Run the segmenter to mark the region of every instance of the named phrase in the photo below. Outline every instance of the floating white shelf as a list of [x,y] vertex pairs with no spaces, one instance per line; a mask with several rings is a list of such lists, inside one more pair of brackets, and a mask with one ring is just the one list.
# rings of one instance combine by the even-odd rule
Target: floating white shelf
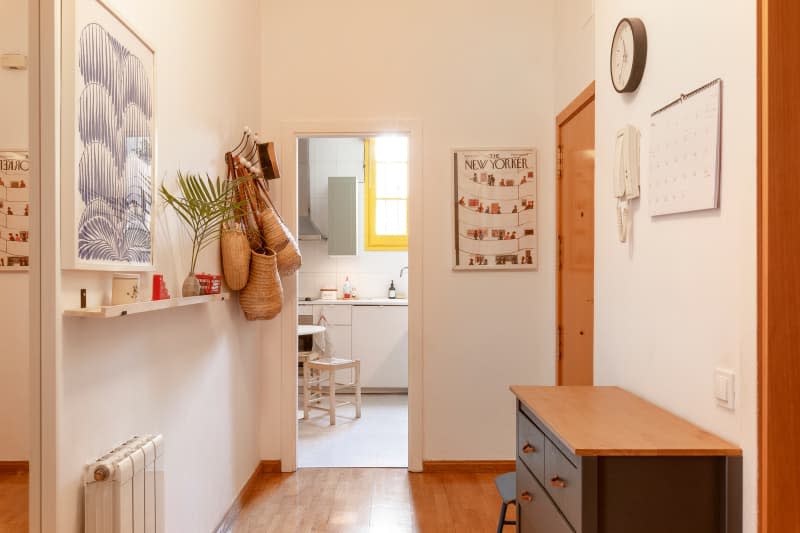
[[162,310],[172,308],[223,301],[229,298],[230,293],[223,293],[219,294],[205,295],[183,298],[183,297],[160,300],[141,302],[112,306],[105,306],[81,309],[68,309],[64,311],[64,316],[82,318],[102,318],[104,319]]

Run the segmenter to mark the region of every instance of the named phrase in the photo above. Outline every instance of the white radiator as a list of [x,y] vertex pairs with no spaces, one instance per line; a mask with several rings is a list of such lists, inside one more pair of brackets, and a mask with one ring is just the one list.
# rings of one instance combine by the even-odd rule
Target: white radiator
[[162,457],[163,453],[163,439],[161,435],[132,438],[86,467],[84,478],[85,533],[164,533],[164,494]]

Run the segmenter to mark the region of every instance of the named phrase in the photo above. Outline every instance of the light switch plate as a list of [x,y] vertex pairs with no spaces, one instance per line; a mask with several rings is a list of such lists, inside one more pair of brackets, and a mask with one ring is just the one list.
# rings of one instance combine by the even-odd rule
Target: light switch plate
[[732,410],[735,408],[734,388],[735,382],[735,375],[733,371],[728,369],[718,368],[715,370],[714,389],[715,397],[719,406]]
[[26,70],[28,63],[27,56],[23,54],[9,53],[0,54],[0,65],[3,69],[14,70]]

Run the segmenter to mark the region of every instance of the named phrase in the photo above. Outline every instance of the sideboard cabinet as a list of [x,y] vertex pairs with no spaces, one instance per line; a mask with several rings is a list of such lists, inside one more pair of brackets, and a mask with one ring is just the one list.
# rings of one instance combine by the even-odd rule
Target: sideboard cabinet
[[510,388],[517,398],[517,447],[516,472],[519,533],[742,533],[741,479],[742,471],[741,452],[739,448],[618,387],[548,387],[514,386]]

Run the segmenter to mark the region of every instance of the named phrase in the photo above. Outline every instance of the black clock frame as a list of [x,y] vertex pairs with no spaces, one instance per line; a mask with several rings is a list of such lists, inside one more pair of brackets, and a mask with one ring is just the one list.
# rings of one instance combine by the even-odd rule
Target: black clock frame
[[[618,93],[626,93],[635,91],[638,87],[642,79],[645,69],[647,54],[647,35],[645,26],[641,19],[637,18],[623,18],[618,23],[612,36],[611,50],[609,61],[609,73],[612,81],[612,85]],[[633,61],[631,69],[631,75],[625,86],[619,90],[613,80],[614,44],[614,40],[620,28],[624,23],[630,24],[634,42]]]

